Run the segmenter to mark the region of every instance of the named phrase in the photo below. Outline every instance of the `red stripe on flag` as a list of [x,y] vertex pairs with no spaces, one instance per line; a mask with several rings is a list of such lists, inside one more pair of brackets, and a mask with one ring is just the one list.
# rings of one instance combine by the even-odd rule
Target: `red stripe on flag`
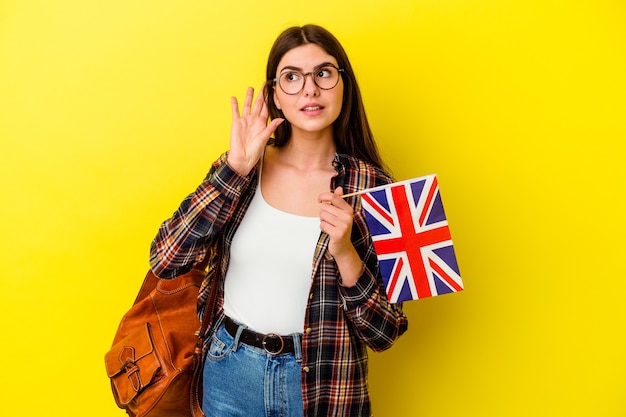
[[433,199],[438,186],[438,182],[436,177],[434,177],[433,181],[429,190],[428,195],[426,200],[419,218],[419,226],[423,226],[426,217],[431,206],[432,199]]
[[440,266],[431,259],[429,259],[429,262],[430,266],[442,279],[445,282],[452,288],[456,291],[462,291],[463,289],[459,284],[450,277],[450,275],[445,272]]
[[378,213],[387,221],[391,224],[393,225],[394,223],[393,218],[385,211],[380,207],[378,203],[371,198],[369,194],[365,194],[361,196],[363,200],[364,200]]
[[402,186],[391,187],[391,192],[395,203],[399,226],[400,227],[409,264],[414,280],[418,298],[428,297],[432,295],[426,274],[425,266],[423,262],[420,249],[423,245],[421,239],[417,239],[416,230],[408,201],[406,187]]
[[399,260],[395,266],[394,272],[389,282],[387,293],[391,297],[399,280],[399,277],[402,270],[403,264],[403,259],[399,257]]

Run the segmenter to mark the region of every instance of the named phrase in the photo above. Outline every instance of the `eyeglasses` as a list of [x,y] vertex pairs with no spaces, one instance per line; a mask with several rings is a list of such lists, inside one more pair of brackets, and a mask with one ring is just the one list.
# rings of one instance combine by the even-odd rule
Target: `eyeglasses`
[[294,95],[300,93],[304,88],[306,81],[306,76],[310,75],[316,86],[323,90],[329,90],[334,88],[339,83],[339,73],[345,71],[330,64],[319,67],[312,72],[305,73],[295,70],[289,70],[282,73],[276,78],[272,80],[279,85],[282,91],[289,95]]

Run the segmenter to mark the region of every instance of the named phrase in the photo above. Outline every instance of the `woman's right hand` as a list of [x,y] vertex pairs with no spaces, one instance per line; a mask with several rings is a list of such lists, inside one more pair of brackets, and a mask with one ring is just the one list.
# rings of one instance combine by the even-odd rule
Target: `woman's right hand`
[[247,91],[241,115],[236,97],[231,97],[232,113],[232,122],[230,144],[230,148],[227,160],[229,165],[241,175],[246,176],[258,162],[271,135],[285,119],[277,118],[273,120],[268,124],[269,111],[262,94],[258,95],[252,107],[254,91],[253,87],[249,87]]

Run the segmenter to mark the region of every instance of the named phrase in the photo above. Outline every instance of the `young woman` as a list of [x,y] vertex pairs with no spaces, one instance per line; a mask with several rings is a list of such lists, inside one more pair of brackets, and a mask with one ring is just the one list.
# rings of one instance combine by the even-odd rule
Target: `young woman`
[[[376,352],[389,348],[408,326],[400,305],[388,301],[378,268],[377,260],[358,197],[341,197],[345,194],[393,181],[385,172],[367,121],[356,79],[346,54],[334,35],[316,25],[287,28],[276,40],[269,55],[264,93],[254,99],[252,87],[247,92],[241,112],[236,98],[232,98],[232,125],[230,147],[212,166],[204,181],[183,202],[171,218],[162,224],[151,247],[151,267],[157,276],[170,279],[190,270],[211,253],[221,253],[215,276],[219,284],[216,318],[206,336],[203,408],[207,416],[371,416],[367,384],[367,346]],[[206,284],[199,295],[200,315],[206,307]]]

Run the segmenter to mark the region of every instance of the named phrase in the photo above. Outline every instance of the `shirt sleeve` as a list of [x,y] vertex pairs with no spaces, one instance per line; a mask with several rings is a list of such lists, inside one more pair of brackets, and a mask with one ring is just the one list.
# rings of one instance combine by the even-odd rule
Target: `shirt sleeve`
[[408,321],[402,310],[402,304],[389,302],[379,270],[377,257],[364,218],[358,213],[355,217],[354,228],[358,230],[360,237],[353,243],[363,259],[364,267],[363,272],[354,287],[339,286],[340,295],[342,299],[346,316],[352,322],[359,333],[360,338],[374,351],[382,351],[388,349],[408,329]]
[[[402,310],[402,303],[391,303],[388,299],[380,271],[377,257],[374,246],[360,201],[354,199],[354,217],[352,242],[364,265],[363,271],[355,286],[351,287],[338,286],[346,316],[353,324],[362,340],[374,351],[381,351],[389,348],[408,328],[408,321]],[[347,170],[343,181],[344,187],[348,187],[348,192],[358,191],[364,187],[372,187],[392,183],[392,177],[382,170],[371,168],[360,162],[358,169],[354,168]]]
[[186,197],[171,218],[162,223],[150,249],[150,265],[153,272],[158,278],[172,279],[192,269],[194,265],[202,260],[206,254],[207,247],[214,241],[221,230],[234,211],[243,191],[249,185],[252,172],[249,176],[243,177],[230,167],[226,161],[227,153],[224,153],[212,166],[204,180],[195,191]]

